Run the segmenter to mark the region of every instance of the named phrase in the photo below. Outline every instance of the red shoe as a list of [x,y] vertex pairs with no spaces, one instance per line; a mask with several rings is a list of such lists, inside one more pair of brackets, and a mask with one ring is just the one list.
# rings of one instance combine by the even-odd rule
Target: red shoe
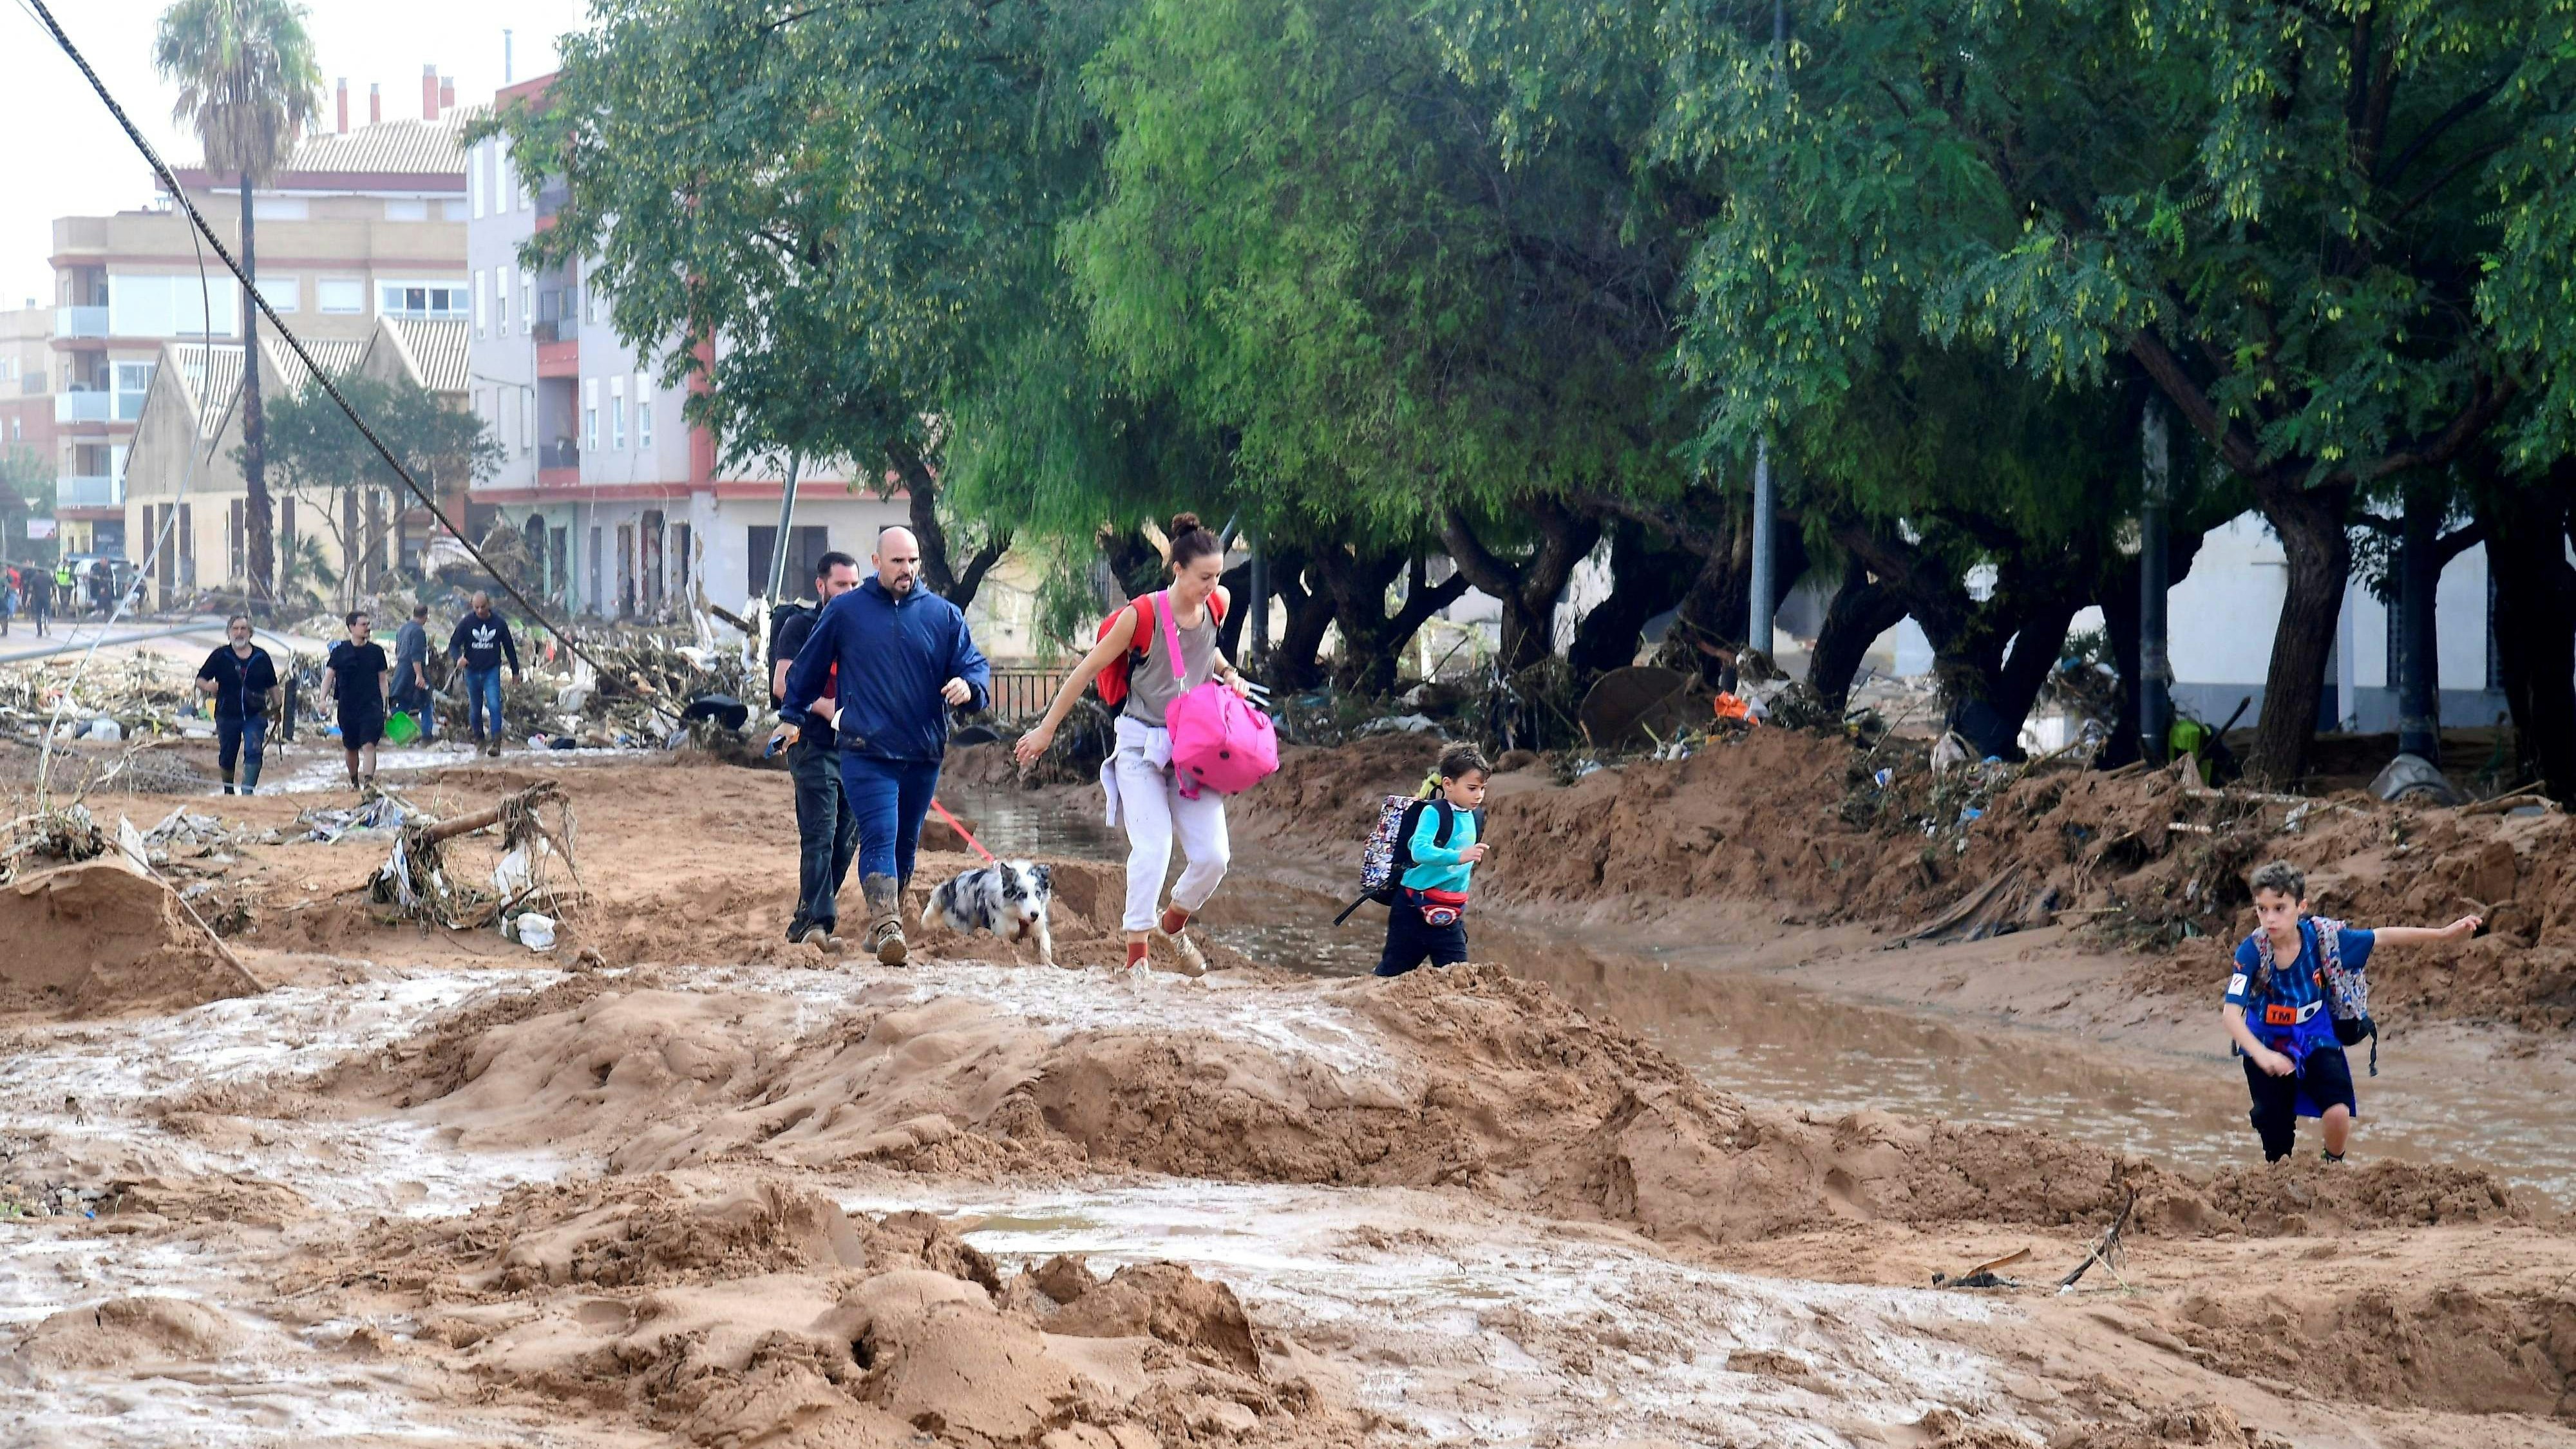
[[1158,923],[1159,928],[1165,936],[1179,937],[1191,919],[1191,912],[1174,905],[1166,907],[1161,914]]

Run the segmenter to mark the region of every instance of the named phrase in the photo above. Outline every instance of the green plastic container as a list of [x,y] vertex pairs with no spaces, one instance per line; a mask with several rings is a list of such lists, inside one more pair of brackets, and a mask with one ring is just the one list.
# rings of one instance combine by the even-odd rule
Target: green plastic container
[[384,733],[386,742],[396,746],[403,746],[417,741],[421,732],[418,720],[411,712],[398,710],[391,713],[387,720]]

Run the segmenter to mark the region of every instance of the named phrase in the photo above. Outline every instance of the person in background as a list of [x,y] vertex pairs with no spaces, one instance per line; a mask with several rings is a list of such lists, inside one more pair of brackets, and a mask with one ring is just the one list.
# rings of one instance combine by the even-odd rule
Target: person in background
[[13,567],[0,576],[0,636],[6,636],[10,631],[10,624],[20,606],[21,597],[17,571]]
[[[858,848],[859,828],[844,786],[840,753],[832,720],[837,717],[837,670],[828,675],[812,712],[826,717],[813,729],[781,723],[771,737],[773,744],[783,743],[793,783],[800,848],[799,890],[786,937],[792,944],[815,940],[827,951],[838,951],[837,899]],[[772,706],[782,704],[789,669],[829,602],[859,585],[857,560],[836,550],[817,559],[814,606],[783,608],[770,645]]]
[[45,637],[48,632],[48,621],[52,608],[54,585],[52,576],[41,567],[31,567],[22,574],[28,611],[38,637]]
[[434,699],[424,670],[430,647],[426,627],[429,610],[427,604],[416,604],[409,619],[398,632],[394,666],[395,680],[394,699],[397,706],[416,715],[420,723],[420,742],[425,745],[434,742]]
[[[865,946],[884,965],[902,965],[909,956],[902,921],[902,891],[912,875],[922,822],[933,799],[947,743],[949,709],[982,709],[989,703],[990,671],[959,608],[919,585],[921,562],[918,541],[908,528],[892,527],[879,534],[874,575],[826,605],[784,680],[780,719],[791,727],[837,729],[846,799],[859,824],[859,870],[870,919]],[[829,682],[835,686],[838,720],[816,708]]]
[[1492,767],[1476,746],[1460,744],[1446,749],[1415,810],[1403,857],[1408,861],[1389,911],[1387,937],[1374,975],[1391,978],[1414,970],[1427,959],[1435,967],[1447,967],[1469,959],[1464,920],[1474,870],[1491,852],[1482,838],[1483,805]]
[[325,672],[326,691],[335,699],[349,779],[353,789],[363,790],[373,785],[376,772],[376,749],[383,736],[387,714],[390,679],[390,667],[381,645],[371,642],[371,618],[362,609],[345,615],[348,637],[333,646],[327,658]]
[[470,737],[482,745],[486,756],[500,755],[503,726],[500,670],[505,657],[514,683],[521,678],[520,664],[507,620],[493,610],[488,592],[476,591],[471,597],[471,611],[457,623],[449,642],[450,661],[464,667]]
[[2253,1107],[2249,1114],[2268,1162],[2285,1160],[2295,1151],[2296,1122],[2302,1116],[2320,1119],[2324,1161],[2342,1162],[2358,1107],[2346,1054],[2335,1028],[2330,972],[2358,976],[2378,949],[2467,940],[2480,928],[2481,917],[2469,914],[2439,928],[2387,926],[2360,930],[2309,913],[2305,873],[2288,861],[2273,861],[2249,878],[2258,927],[2237,947],[2221,1015],[2243,1063]]
[[199,692],[213,697],[219,742],[219,762],[225,795],[236,794],[236,763],[240,763],[240,795],[254,794],[263,764],[269,691],[275,688],[279,679],[269,653],[253,643],[253,629],[248,615],[234,614],[227,621],[228,643],[212,651],[195,676]]

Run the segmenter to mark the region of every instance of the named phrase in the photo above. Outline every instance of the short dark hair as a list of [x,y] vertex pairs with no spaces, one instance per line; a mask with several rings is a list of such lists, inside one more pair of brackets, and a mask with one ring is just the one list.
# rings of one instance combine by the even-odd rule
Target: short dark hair
[[368,611],[361,609],[353,609],[344,616],[344,627],[353,627],[361,618],[372,618]]
[[818,581],[827,578],[836,567],[847,566],[857,570],[858,562],[852,555],[839,551],[828,551],[820,556],[816,561],[814,576]]
[[426,618],[430,612],[429,606],[425,603],[416,603],[412,611],[412,617],[416,619]]
[[2306,896],[2306,878],[2302,870],[2286,860],[2276,860],[2259,867],[2250,877],[2250,889],[2255,892],[2271,890],[2294,901],[2303,900]]
[[1437,774],[1441,780],[1455,780],[1474,773],[1492,774],[1492,765],[1481,749],[1471,744],[1453,744],[1442,753],[1437,766]]

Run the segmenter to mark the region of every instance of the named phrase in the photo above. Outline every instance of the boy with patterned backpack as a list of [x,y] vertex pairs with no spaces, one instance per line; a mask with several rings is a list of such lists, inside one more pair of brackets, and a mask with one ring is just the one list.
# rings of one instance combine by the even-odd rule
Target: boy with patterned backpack
[[2344,1047],[2372,1039],[2372,1073],[2376,1072],[2376,1029],[2368,1014],[2365,966],[2376,948],[2465,940],[2480,927],[2480,916],[2465,916],[2442,928],[2390,927],[2356,930],[2339,921],[2309,915],[2304,872],[2283,860],[2259,868],[2250,880],[2259,925],[2237,949],[2222,1016],[2242,1057],[2253,1103],[2250,1115],[2268,1161],[2284,1160],[2294,1151],[2297,1117],[2320,1118],[2326,1162],[2342,1162],[2357,1103]]
[[1492,767],[1474,746],[1458,745],[1444,751],[1435,770],[1414,796],[1385,796],[1378,824],[1363,852],[1362,894],[1334,920],[1338,926],[1363,902],[1376,901],[1389,907],[1388,934],[1375,974],[1384,978],[1405,974],[1427,961],[1442,968],[1469,959],[1463,919],[1474,868],[1491,852],[1483,839],[1483,803]]

